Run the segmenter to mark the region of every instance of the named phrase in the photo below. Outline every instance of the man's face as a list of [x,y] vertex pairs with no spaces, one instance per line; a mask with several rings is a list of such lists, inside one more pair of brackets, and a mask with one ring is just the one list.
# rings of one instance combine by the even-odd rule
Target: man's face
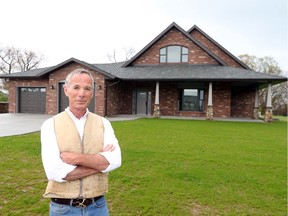
[[85,111],[89,104],[92,98],[93,94],[92,81],[89,75],[84,73],[79,73],[81,74],[76,74],[71,78],[69,86],[64,85],[64,90],[65,94],[69,99],[69,108],[72,110]]

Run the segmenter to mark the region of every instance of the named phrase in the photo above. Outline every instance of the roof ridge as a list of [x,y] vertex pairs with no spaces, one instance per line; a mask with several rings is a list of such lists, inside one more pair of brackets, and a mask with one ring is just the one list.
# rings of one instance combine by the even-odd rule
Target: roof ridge
[[226,63],[220,58],[211,51],[200,42],[191,35],[188,33],[175,22],[173,22],[159,34],[149,43],[141,50],[134,56],[128,61],[123,65],[123,67],[127,67],[148,49],[158,41],[162,37],[166,34],[174,27],[178,30],[184,35],[192,41],[197,45],[209,55],[213,58],[219,63],[223,65],[226,65]]

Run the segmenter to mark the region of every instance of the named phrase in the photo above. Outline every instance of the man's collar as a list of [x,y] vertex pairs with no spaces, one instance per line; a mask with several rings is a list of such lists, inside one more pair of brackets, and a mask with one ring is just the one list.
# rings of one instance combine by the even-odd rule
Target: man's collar
[[76,120],[81,120],[87,117],[87,116],[89,112],[88,108],[86,108],[86,111],[84,115],[79,119],[76,117],[75,116],[70,110],[68,106],[65,110],[69,115],[70,117]]

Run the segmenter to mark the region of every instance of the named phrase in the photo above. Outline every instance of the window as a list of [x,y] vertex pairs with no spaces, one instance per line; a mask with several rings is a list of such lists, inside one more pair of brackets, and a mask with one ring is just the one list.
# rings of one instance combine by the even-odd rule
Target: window
[[168,47],[161,48],[160,51],[160,63],[173,63],[188,62],[188,48],[181,46],[166,46]]
[[182,111],[204,111],[204,90],[200,89],[181,89],[180,91],[179,110]]

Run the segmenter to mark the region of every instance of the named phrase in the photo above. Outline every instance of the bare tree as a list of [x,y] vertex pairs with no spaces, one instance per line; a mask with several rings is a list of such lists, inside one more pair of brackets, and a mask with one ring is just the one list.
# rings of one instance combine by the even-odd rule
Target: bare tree
[[113,51],[113,54],[109,54],[108,52],[107,57],[110,62],[112,62],[117,63],[116,54],[115,48]]
[[38,67],[43,59],[44,61],[44,56],[42,55],[37,55],[35,52],[31,51],[23,50],[12,47],[0,47],[0,72],[9,74],[15,72],[21,72],[29,70],[38,68]]
[[[277,61],[272,58],[267,56],[260,58],[246,54],[238,56],[240,59],[253,70],[264,73],[274,75],[281,75],[282,71],[279,66]],[[286,113],[287,116],[287,82],[285,82],[273,86],[272,89],[272,101],[273,109],[277,112],[281,112],[278,110],[282,110],[281,113]],[[262,112],[264,111],[267,92],[266,88],[259,91],[260,109]]]
[[136,52],[136,50],[132,47],[129,48],[125,47],[123,49],[125,53],[125,59],[126,61],[132,58]]
[[131,58],[136,52],[136,50],[132,47],[129,48],[125,47],[122,50],[122,52],[117,52],[117,53],[116,55],[116,51],[114,48],[113,53],[114,54],[107,54],[107,57],[110,62],[114,62],[115,63],[120,62],[116,60],[118,59],[116,58],[120,59],[120,61],[126,61],[130,59],[131,59]]

